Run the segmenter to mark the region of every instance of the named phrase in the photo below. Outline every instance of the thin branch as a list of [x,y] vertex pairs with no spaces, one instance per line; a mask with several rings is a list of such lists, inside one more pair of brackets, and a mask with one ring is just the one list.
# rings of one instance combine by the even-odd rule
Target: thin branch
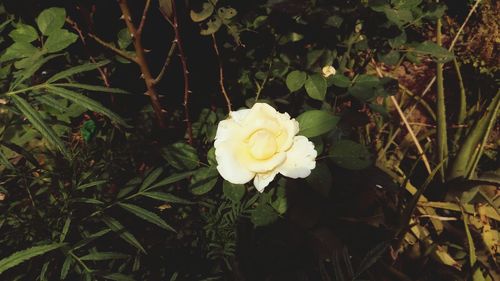
[[[421,156],[425,166],[428,173],[431,174],[432,170],[427,157],[415,134],[408,121],[394,96],[390,96],[390,98],[410,135],[410,136],[414,143],[416,147],[418,152]],[[381,78],[384,76],[378,67],[375,61],[372,58],[372,62],[374,65],[378,76]]]
[[146,20],[147,14],[147,13],[149,10],[151,2],[151,0],[146,0],[145,6],[142,15],[141,20],[139,26],[137,30],[137,33],[142,34],[142,31]]
[[148,94],[160,128],[166,128],[166,124],[164,118],[164,114],[165,110],[162,109],[159,99],[159,96],[154,86],[154,78],[153,78],[147,62],[144,49],[142,45],[141,38],[141,30],[138,31],[132,21],[130,12],[128,4],[126,0],[119,0],[118,3],[120,8],[123,15],[122,16],[131,35],[136,55],[136,62],[139,66],[146,85]]
[[89,33],[88,36],[89,37],[93,39],[98,43],[104,47],[105,47],[114,52],[118,55],[132,62],[138,63],[137,62],[137,58],[120,49],[117,48],[112,44],[104,41],[95,35],[91,33]]
[[[445,177],[445,170],[447,165],[448,153],[448,143],[446,114],[445,97],[444,87],[443,66],[444,64],[440,62],[437,62],[436,67],[437,91],[436,112],[437,116],[437,149],[438,163],[443,162],[443,166],[440,170],[441,179],[444,183]],[[442,23],[440,18],[437,21],[436,33],[437,31],[436,41],[439,46],[442,46]]]
[[176,41],[174,40],[172,43],[162,68],[157,76],[154,80],[154,84],[158,84],[161,80],[163,77],[166,71],[166,69],[170,63],[177,45]]
[[228,113],[232,111],[230,98],[229,97],[224,85],[224,73],[223,69],[222,62],[216,40],[215,34],[212,34],[213,43],[213,47],[218,59],[219,65],[219,83],[221,90],[222,93],[225,99],[228,110]]
[[174,41],[177,45],[179,56],[181,63],[183,73],[184,87],[184,98],[183,102],[185,114],[186,131],[187,131],[188,140],[187,140],[190,145],[193,141],[192,128],[189,115],[189,97],[191,93],[189,83],[189,73],[185,54],[183,48],[179,30],[178,26],[178,20],[176,8],[175,1],[172,1],[173,21],[169,21],[174,29],[175,37]]

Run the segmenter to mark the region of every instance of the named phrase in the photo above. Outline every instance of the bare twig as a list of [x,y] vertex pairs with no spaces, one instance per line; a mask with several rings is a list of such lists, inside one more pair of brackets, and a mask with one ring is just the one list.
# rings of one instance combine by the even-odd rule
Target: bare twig
[[164,75],[168,66],[169,65],[175,50],[177,46],[175,39],[172,43],[162,68],[157,76],[154,80],[154,84],[158,84],[160,82]]
[[[445,98],[444,85],[443,68],[444,64],[441,62],[437,62],[436,65],[437,93],[436,109],[437,119],[436,118],[437,124],[437,155],[439,163],[443,162],[443,166],[440,170],[441,179],[444,183],[445,177],[445,170],[447,165],[448,153],[448,145],[447,126],[446,113]],[[438,19],[436,29],[436,43],[440,46],[442,46],[442,24],[441,19]]]
[[[432,170],[427,157],[418,140],[415,134],[408,121],[394,96],[390,96],[390,98],[402,120],[412,139],[416,147],[418,152],[422,157],[422,161],[423,161],[427,171],[429,174],[433,171]],[[384,76],[378,67],[375,61],[372,58],[372,62],[374,65],[378,76],[381,78]]]
[[216,53],[219,64],[219,83],[221,90],[222,93],[225,99],[228,110],[228,113],[232,111],[230,98],[229,97],[224,85],[224,73],[223,69],[222,62],[216,40],[215,34],[212,34],[213,46],[215,53]]
[[[136,55],[136,62],[139,66],[146,85],[148,94],[160,128],[165,128],[166,126],[164,118],[164,111],[161,106],[158,94],[154,86],[154,79],[149,68],[145,55],[145,51],[142,45],[141,39],[142,37],[142,28],[137,30],[132,21],[130,12],[128,4],[126,0],[119,0],[118,3],[122,13],[123,18],[130,33],[133,40],[133,43]],[[145,20],[145,16],[149,5],[147,2],[141,21],[142,25],[144,25],[143,21]]]
[[151,5],[151,0],[146,0],[145,6],[143,11],[140,23],[138,28],[137,29],[137,33],[142,33],[143,28],[147,17],[147,12],[149,11],[150,3]]
[[104,41],[95,35],[91,33],[89,33],[88,36],[89,37],[93,39],[98,43],[104,47],[105,47],[114,52],[118,55],[132,62],[138,63],[137,58],[120,49],[117,48],[112,44]]
[[186,58],[183,48],[179,30],[178,20],[176,8],[175,1],[172,1],[173,19],[172,21],[165,17],[171,24],[174,30],[175,36],[174,42],[176,43],[182,68],[184,81],[184,99],[183,103],[184,107],[186,128],[188,138],[187,142],[191,145],[193,141],[192,128],[189,115],[189,97],[191,93],[189,83],[189,73],[187,65]]

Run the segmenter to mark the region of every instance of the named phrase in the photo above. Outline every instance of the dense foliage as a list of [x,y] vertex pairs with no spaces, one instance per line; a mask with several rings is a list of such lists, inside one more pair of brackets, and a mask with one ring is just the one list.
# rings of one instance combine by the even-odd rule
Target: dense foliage
[[[499,280],[499,165],[498,148],[500,93],[498,89],[498,8],[497,1],[371,0],[248,0],[182,0],[55,1],[5,0],[0,5],[0,279],[5,280],[483,280]],[[312,141],[318,154],[312,175],[302,180],[278,176],[261,194],[251,184],[231,184],[219,175],[213,144],[219,122],[227,118],[229,111],[251,107],[257,102],[267,103],[297,119],[301,134]]]

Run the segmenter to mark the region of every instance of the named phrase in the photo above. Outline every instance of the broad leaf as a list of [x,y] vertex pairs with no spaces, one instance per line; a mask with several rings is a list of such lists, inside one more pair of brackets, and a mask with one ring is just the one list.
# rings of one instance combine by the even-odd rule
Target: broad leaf
[[299,115],[296,119],[299,123],[299,134],[305,136],[309,138],[321,135],[335,128],[340,118],[326,111],[320,110],[309,110]]
[[305,88],[307,93],[311,98],[322,101],[324,100],[326,95],[327,85],[326,81],[321,75],[317,74],[312,74],[314,75],[309,76],[305,82]]
[[296,70],[289,73],[286,78],[286,84],[288,88],[291,92],[294,92],[302,88],[305,82],[307,77],[307,73],[300,71]]
[[341,167],[348,169],[355,170],[359,170],[364,169],[368,167],[372,164],[372,156],[368,149],[362,145],[358,143],[348,140],[339,140],[341,141],[334,142],[331,147],[329,153],[332,160],[335,164]]
[[232,201],[236,203],[240,202],[244,195],[246,190],[245,186],[242,184],[233,184],[229,182],[224,180],[223,185],[223,192],[226,197]]
[[188,144],[180,142],[171,145],[163,149],[162,150],[162,155],[165,160],[171,165],[175,168],[181,170],[191,170],[199,166],[199,160],[196,149]]
[[9,34],[9,38],[10,37],[16,42],[29,43],[37,39],[38,39],[38,34],[36,30],[36,29],[29,25],[23,24],[17,24],[16,29],[12,30]]
[[60,29],[56,31],[53,31],[49,37],[47,39],[43,47],[46,50],[50,53],[53,53],[58,52],[66,48],[73,43],[78,39],[77,35],[68,31],[64,29]]
[[61,29],[65,22],[66,16],[66,12],[64,8],[53,7],[45,10],[40,13],[36,20],[38,27],[43,34],[47,36],[53,32]]
[[193,194],[198,195],[202,195],[211,191],[217,182],[219,173],[215,167],[204,167],[199,169],[198,169],[194,175],[191,180],[190,189]]

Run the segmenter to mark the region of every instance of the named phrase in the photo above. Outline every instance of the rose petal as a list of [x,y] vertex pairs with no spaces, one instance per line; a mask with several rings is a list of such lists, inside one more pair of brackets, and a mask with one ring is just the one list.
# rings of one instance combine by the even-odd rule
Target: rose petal
[[249,170],[255,173],[266,173],[277,168],[279,166],[286,160],[286,152],[279,152],[270,158],[265,160],[258,160],[254,158],[248,153],[248,149],[244,150],[239,152],[240,160],[245,167]]
[[239,151],[241,151],[241,145],[238,145],[238,142],[230,141],[222,141],[216,140],[214,145],[215,149],[215,154],[216,160],[218,164],[217,169],[221,176],[226,180],[234,184],[243,184],[249,182],[255,175],[255,173],[251,171],[243,164],[239,158]]
[[313,143],[309,141],[306,137],[302,136],[295,136],[294,138],[292,147],[287,152],[286,159],[282,165],[278,169],[281,174],[287,177],[294,178],[304,178],[310,175],[312,169],[314,169],[316,164],[315,157],[316,159],[317,154]]
[[262,173],[256,174],[253,182],[255,187],[258,191],[262,193],[264,190],[264,188],[268,186],[271,181],[273,181],[273,180],[278,173],[279,172],[275,170],[267,173]]

